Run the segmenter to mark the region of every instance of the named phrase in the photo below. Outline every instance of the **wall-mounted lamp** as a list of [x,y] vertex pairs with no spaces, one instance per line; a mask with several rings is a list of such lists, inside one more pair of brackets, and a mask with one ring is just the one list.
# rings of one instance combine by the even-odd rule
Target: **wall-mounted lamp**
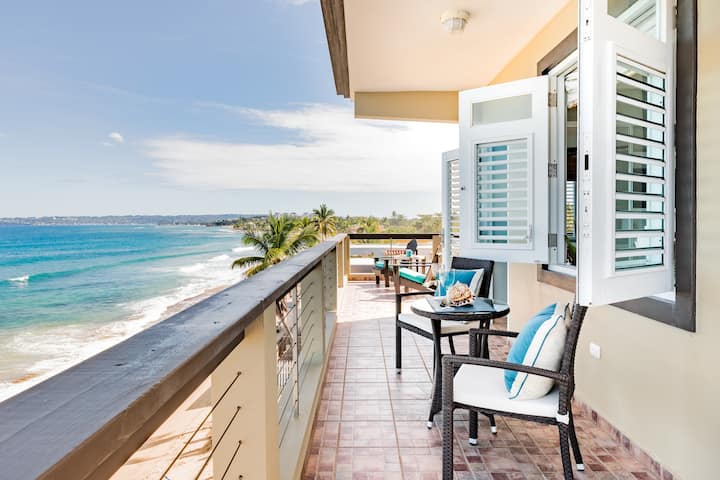
[[446,10],[441,16],[440,20],[445,29],[449,33],[454,33],[461,32],[464,28],[470,16],[468,12],[463,10]]

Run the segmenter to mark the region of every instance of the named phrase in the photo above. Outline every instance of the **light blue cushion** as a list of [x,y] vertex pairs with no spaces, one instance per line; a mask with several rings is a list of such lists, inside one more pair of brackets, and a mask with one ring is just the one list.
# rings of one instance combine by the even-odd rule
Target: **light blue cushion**
[[422,284],[425,282],[426,274],[417,271],[406,267],[399,268],[399,274],[401,278],[404,278],[415,283]]
[[[454,279],[453,284],[460,282],[469,286],[477,270],[454,270],[450,271],[454,273]],[[435,296],[446,296],[446,288],[451,285],[443,285],[438,282],[438,286],[435,292]]]
[[381,269],[381,270],[385,268],[385,262],[383,261],[377,261],[375,262],[375,266],[377,269]]
[[[507,361],[513,363],[522,364],[528,350],[537,331],[544,322],[551,318],[556,308],[556,304],[552,304],[547,307],[538,313],[530,320],[524,326],[519,333],[508,354]],[[504,377],[506,388],[510,392],[518,372],[509,370],[504,371]]]

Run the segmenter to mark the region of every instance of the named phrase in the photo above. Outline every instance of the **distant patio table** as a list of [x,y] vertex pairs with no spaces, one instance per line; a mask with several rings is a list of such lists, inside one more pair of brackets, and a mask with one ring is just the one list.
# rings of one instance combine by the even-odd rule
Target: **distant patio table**
[[423,255],[413,255],[409,257],[405,255],[393,255],[389,256],[385,256],[375,257],[374,263],[383,262],[383,267],[381,271],[384,277],[385,288],[390,286],[389,281],[391,271],[393,266],[410,267],[415,267],[417,271],[421,267],[424,269],[430,266],[430,265],[426,263],[426,257]]
[[[434,350],[433,375],[433,388],[431,406],[427,426],[432,429],[433,416],[441,410],[441,397],[442,375],[441,360],[442,356],[441,347],[441,321],[468,322],[479,322],[479,329],[489,329],[491,320],[507,316],[510,311],[508,304],[498,303],[489,298],[475,298],[475,304],[483,308],[466,306],[458,307],[446,307],[438,309],[433,307],[430,302],[438,300],[437,299],[422,299],[411,304],[411,311],[417,315],[430,319],[432,326]],[[481,357],[489,358],[488,338],[484,335],[481,344]]]

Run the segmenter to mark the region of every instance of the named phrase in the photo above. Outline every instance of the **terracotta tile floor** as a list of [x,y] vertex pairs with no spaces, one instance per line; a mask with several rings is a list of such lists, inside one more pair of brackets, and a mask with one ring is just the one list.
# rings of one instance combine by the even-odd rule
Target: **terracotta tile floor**
[[[371,282],[351,282],[345,291],[334,342],[303,475],[303,479],[417,479],[428,480],[441,478],[441,415],[435,416],[436,427],[429,431],[425,425],[431,389],[432,345],[430,341],[407,332],[403,332],[403,369],[400,375],[394,369],[394,297],[391,289],[376,286]],[[467,442],[466,411],[456,411],[455,478],[485,480],[562,479],[557,428],[506,418],[498,418],[498,434],[491,434],[486,419],[481,416],[478,446],[472,447]],[[617,442],[588,419],[576,413],[576,425],[587,471],[575,473],[576,479],[657,479],[654,475],[622,448]],[[504,340],[496,339],[491,345],[491,356],[504,359],[508,346]],[[465,338],[456,342],[460,354],[468,351]],[[495,328],[504,328],[503,323],[497,322]]]

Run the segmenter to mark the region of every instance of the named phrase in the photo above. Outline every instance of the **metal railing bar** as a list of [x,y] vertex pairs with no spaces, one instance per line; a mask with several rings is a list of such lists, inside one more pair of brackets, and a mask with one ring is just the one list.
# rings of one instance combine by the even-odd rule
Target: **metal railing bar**
[[310,294],[312,288],[315,284],[315,281],[312,281],[311,283],[305,286],[303,286],[302,291],[300,297],[301,301],[304,301],[305,296],[309,294]]
[[[309,340],[309,342],[304,350],[305,351],[310,352],[313,344],[315,340],[315,338],[314,337]],[[302,371],[302,369],[309,359],[307,356],[303,356],[303,357],[300,362],[300,371]]]
[[307,323],[308,322],[304,322],[307,320],[315,313],[315,309],[313,307],[309,312],[304,319],[302,318],[301,317],[302,323],[301,333],[305,334],[305,327]]
[[238,371],[236,375],[219,398],[217,402],[213,405],[211,409],[191,435],[171,462],[161,475],[160,478],[164,479],[168,473],[197,434],[210,417],[220,403],[235,383],[242,373],[241,371]]
[[210,460],[213,456],[216,450],[222,441],[233,422],[241,410],[241,406],[237,406],[235,412],[225,427],[222,433],[213,447],[210,453],[206,459],[194,479],[195,480],[199,480],[200,476],[205,469]]
[[310,366],[317,352],[312,352],[312,353],[303,364],[304,370],[304,372],[302,367],[301,366],[301,371],[302,379],[300,379],[304,382],[309,370],[309,366]]
[[[280,318],[285,319],[293,312],[295,311],[296,307],[296,305],[291,305],[285,312],[280,314]],[[281,310],[283,310],[278,307],[278,309]]]
[[[228,463],[228,464],[220,480],[224,480],[234,460],[237,455],[242,444],[242,441],[240,440]],[[240,479],[242,479],[243,478],[241,474]]]
[[[288,385],[294,385],[294,382],[286,382],[282,387],[278,396],[280,400],[285,394],[286,389]],[[289,399],[293,396],[289,395],[288,394],[287,399],[287,400],[283,406],[281,407],[281,411],[284,411],[287,406],[289,402]],[[295,362],[291,370],[292,373],[293,369],[297,368],[297,363]]]
[[293,416],[293,411],[283,411],[281,415],[280,419],[278,423],[280,431],[279,440],[279,445],[282,445],[286,433],[290,425],[290,421]]

